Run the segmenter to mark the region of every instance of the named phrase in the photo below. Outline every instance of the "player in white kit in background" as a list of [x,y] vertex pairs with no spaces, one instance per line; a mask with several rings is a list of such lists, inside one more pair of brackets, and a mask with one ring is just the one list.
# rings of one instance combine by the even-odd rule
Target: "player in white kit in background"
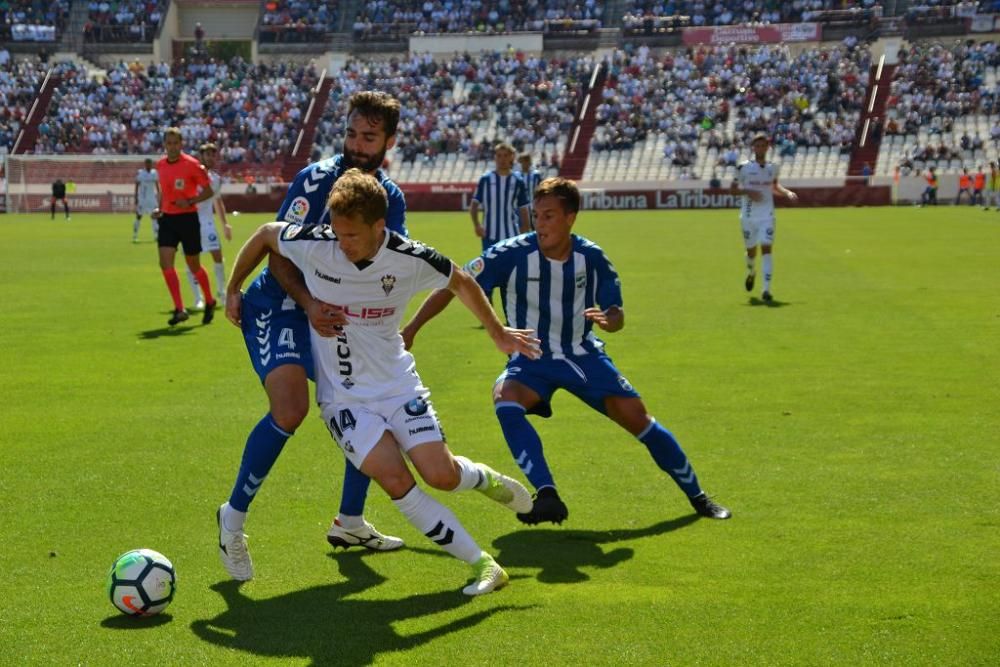
[[[199,148],[199,157],[209,176],[214,196],[198,204],[197,211],[201,228],[201,237],[202,251],[210,253],[212,257],[217,288],[217,299],[221,305],[225,306],[225,270],[220,239],[216,229],[214,216],[217,213],[222,224],[226,240],[232,240],[232,229],[226,217],[226,210],[221,195],[221,177],[214,169],[217,157],[217,147],[211,143],[206,143]],[[193,274],[188,268],[187,274],[195,299],[194,311],[204,309],[205,299]]]
[[135,182],[136,217],[133,224],[133,232],[132,243],[138,243],[138,237],[141,220],[144,215],[149,215],[151,220],[154,243],[157,239],[158,223],[152,216],[153,211],[159,207],[160,193],[158,173],[153,167],[153,159],[147,158],[143,169],[137,171]]
[[474,581],[462,590],[468,595],[481,595],[507,584],[508,576],[488,552],[483,551],[450,510],[418,487],[403,454],[431,487],[446,491],[476,490],[515,512],[527,512],[533,507],[527,489],[515,480],[461,456],[454,456],[444,441],[441,425],[399,332],[399,324],[409,301],[417,291],[448,287],[479,320],[501,352],[538,358],[541,344],[531,331],[503,327],[475,280],[434,249],[385,229],[387,193],[374,176],[352,168],[336,181],[328,201],[331,218],[330,226],[271,223],[261,226],[242,248],[233,266],[226,311],[227,319],[240,326],[240,284],[268,251],[289,258],[301,270],[312,297],[343,314],[346,324],[323,331],[312,329],[311,341],[316,370],[316,400],[335,442],[358,469],[380,485],[411,524],[447,552],[472,566]]
[[770,143],[766,134],[758,134],[753,137],[751,144],[755,159],[742,162],[737,169],[737,175],[731,187],[731,194],[744,196],[740,210],[740,219],[746,250],[746,269],[745,288],[748,292],[753,290],[756,275],[755,260],[758,244],[761,251],[761,267],[763,274],[763,281],[761,299],[770,303],[773,299],[770,289],[773,272],[772,248],[775,230],[775,215],[774,196],[779,195],[793,202],[798,199],[797,194],[778,184],[778,165],[766,160]]

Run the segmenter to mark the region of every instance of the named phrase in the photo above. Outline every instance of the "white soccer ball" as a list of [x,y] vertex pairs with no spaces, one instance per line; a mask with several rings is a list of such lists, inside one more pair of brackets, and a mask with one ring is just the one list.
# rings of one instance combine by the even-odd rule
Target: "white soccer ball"
[[163,611],[173,599],[176,587],[176,577],[174,568],[170,560],[160,553],[149,549],[138,549],[124,553],[115,560],[108,575],[108,590],[111,601],[118,610],[128,615],[141,617],[154,615]]

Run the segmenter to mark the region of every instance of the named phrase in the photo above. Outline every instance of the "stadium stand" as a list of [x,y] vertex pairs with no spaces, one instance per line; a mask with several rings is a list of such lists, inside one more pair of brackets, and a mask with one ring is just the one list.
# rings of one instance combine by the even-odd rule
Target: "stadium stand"
[[850,150],[869,75],[870,57],[866,48],[827,47],[807,50],[794,57],[786,45],[767,45],[754,47],[710,46],[656,57],[644,46],[634,52],[616,51],[610,64],[611,70],[597,113],[598,126],[584,178],[595,181],[721,179],[730,179],[737,163],[748,152],[749,136],[763,131],[773,138],[775,160],[783,165],[784,176],[845,176]]
[[33,103],[39,86],[48,68],[33,59],[15,59],[4,49],[0,46],[0,148],[10,151]]
[[604,8],[598,0],[512,0],[495,4],[474,0],[468,2],[456,0],[427,0],[421,4],[400,0],[369,0],[363,4],[360,12],[353,22],[353,36],[360,40],[389,37],[394,38],[411,34],[458,33],[499,34],[524,31],[547,32],[574,30],[592,31],[601,27]]
[[394,177],[409,182],[435,182],[472,181],[493,163],[493,144],[501,139],[511,142],[517,150],[532,153],[535,165],[552,165],[552,158],[565,152],[566,138],[576,112],[582,88],[595,63],[591,56],[567,59],[543,58],[493,53],[478,56],[464,55],[440,63],[426,56],[411,56],[408,60],[374,63],[350,61],[337,76],[317,136],[317,146],[324,155],[339,151],[338,135],[345,119],[349,97],[354,91],[373,87],[389,87],[403,103],[396,147],[391,156]]
[[882,12],[881,3],[876,0],[800,0],[793,2],[779,2],[775,0],[718,0],[713,3],[696,0],[625,0],[623,26],[627,34],[654,34],[660,32],[670,32],[686,27],[717,26],[745,24],[764,24],[810,22],[862,24],[880,16]]
[[888,175],[898,166],[903,174],[918,173],[933,165],[941,174],[958,173],[963,168],[975,168],[996,157],[1000,138],[1000,99],[997,94],[997,68],[1000,64],[1000,52],[995,42],[976,43],[913,45],[901,51],[887,105],[883,145],[875,169],[875,174]]
[[340,13],[338,0],[266,0],[261,14],[259,34],[261,42],[275,42],[288,43],[324,41],[329,33],[336,32],[339,25]]
[[88,0],[88,19],[84,26],[84,40],[88,42],[151,42],[166,12],[167,0]]
[[3,0],[0,4],[0,44],[12,41],[43,42],[53,42],[60,38],[65,28],[69,14],[70,0]]

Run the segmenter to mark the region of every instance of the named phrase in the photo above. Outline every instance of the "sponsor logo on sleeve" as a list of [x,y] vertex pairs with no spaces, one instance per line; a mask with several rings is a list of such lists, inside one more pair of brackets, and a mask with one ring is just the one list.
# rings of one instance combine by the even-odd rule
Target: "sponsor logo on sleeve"
[[465,272],[473,277],[477,277],[485,269],[485,260],[481,257],[477,257],[469,262],[464,268]]
[[293,223],[303,223],[307,217],[310,207],[309,201],[304,197],[301,196],[294,198],[285,214],[285,221]]

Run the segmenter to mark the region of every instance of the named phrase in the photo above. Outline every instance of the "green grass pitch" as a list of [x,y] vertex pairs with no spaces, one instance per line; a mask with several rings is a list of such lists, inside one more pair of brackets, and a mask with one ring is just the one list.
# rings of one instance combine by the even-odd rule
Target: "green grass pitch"
[[[603,245],[622,275],[628,325],[605,339],[616,363],[642,394],[651,413],[678,435],[706,488],[735,512],[730,522],[696,520],[682,495],[635,440],[567,395],[557,396],[554,419],[536,421],[571,517],[564,525],[528,528],[477,494],[438,494],[513,576],[509,588],[478,600],[464,598],[467,570],[413,530],[374,486],[366,515],[383,530],[405,537],[409,547],[395,554],[332,553],[323,536],[338,503],[343,461],[314,412],[287,446],[252,508],[247,527],[258,578],[240,588],[227,581],[216,554],[215,508],[227,498],[247,433],[267,408],[238,331],[221,316],[208,328],[192,322],[168,331],[169,303],[146,220],[140,244],[132,245],[130,216],[0,216],[0,277],[4,292],[0,344],[0,664],[335,665],[733,665],[995,665],[1000,651],[1000,448],[1000,212],[944,208],[779,210],[773,307],[752,303],[743,289],[742,248],[736,212],[583,212],[576,230]],[[491,411],[490,388],[504,360],[457,302],[422,332],[414,351],[454,450],[518,475]],[[159,550],[173,560],[179,576],[176,600],[162,616],[138,621],[118,614],[105,595],[105,575],[116,555],[138,546]],[[410,214],[411,233],[463,263],[479,247],[465,214]],[[228,261],[264,216],[233,217],[237,239],[225,247]]]

